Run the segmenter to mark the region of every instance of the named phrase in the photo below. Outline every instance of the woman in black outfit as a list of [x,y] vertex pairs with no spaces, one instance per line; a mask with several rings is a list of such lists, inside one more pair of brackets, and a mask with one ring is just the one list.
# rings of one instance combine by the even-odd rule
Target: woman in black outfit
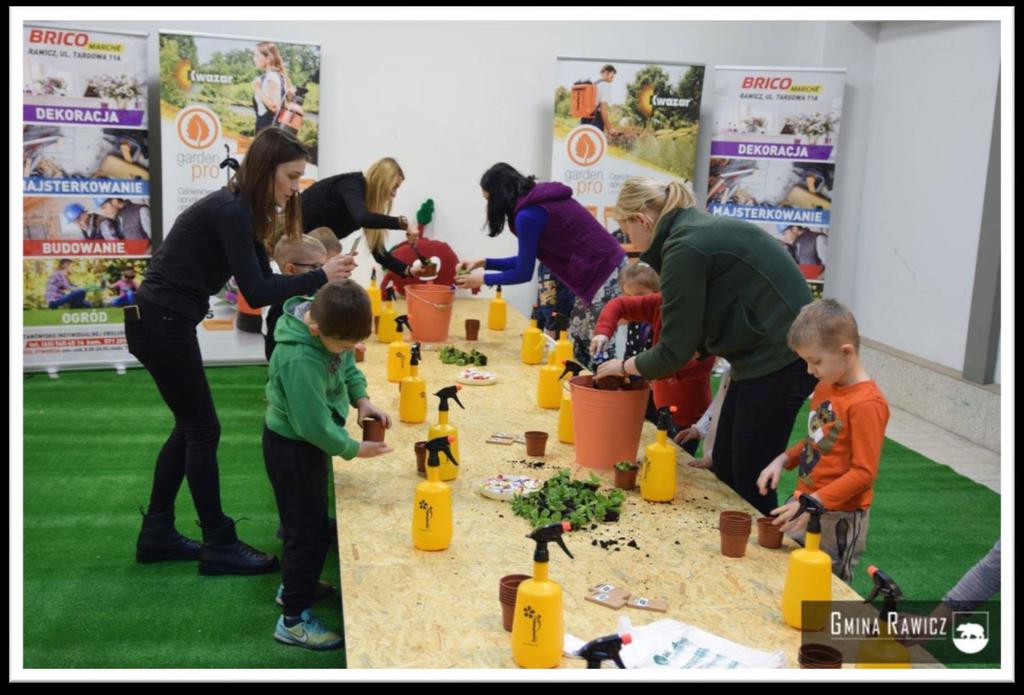
[[[136,304],[125,308],[125,331],[129,350],[152,375],[162,397],[174,415],[175,425],[158,456],[149,506],[137,543],[137,561],[144,563],[166,560],[199,560],[199,574],[258,574],[278,569],[277,557],[263,553],[238,540],[232,519],[222,513],[216,452],[221,432],[204,369],[195,327],[208,314],[208,297],[219,291],[231,275],[254,309],[302,294],[312,294],[326,282],[348,278],[355,264],[351,256],[338,255],[318,270],[295,276],[272,275],[264,242],[273,235],[274,219],[283,215],[286,235],[301,234],[301,210],[298,201],[298,184],[307,164],[308,151],[294,136],[280,129],[265,129],[255,137],[235,179],[228,186],[199,200],[179,216],[151,261],[145,280],[136,294]],[[183,479],[187,479],[202,531],[202,545],[177,533],[174,523],[174,502]]]
[[407,265],[390,254],[386,248],[386,230],[401,229],[406,231],[407,240],[412,244],[419,237],[415,220],[410,220],[404,216],[394,217],[389,216],[394,198],[405,174],[393,158],[383,158],[372,165],[366,173],[354,172],[329,177],[316,182],[301,194],[303,227],[306,232],[321,226],[330,228],[339,240],[362,228],[374,259],[384,267],[403,277],[419,277],[422,273],[420,260]]

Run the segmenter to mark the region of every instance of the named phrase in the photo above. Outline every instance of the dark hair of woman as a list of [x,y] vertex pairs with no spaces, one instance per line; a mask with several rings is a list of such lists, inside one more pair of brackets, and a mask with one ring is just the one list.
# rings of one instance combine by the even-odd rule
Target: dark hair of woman
[[525,177],[514,168],[506,163],[497,163],[490,168],[481,176],[480,187],[488,193],[487,212],[487,224],[490,238],[499,235],[507,222],[510,228],[513,224],[513,214],[518,200],[532,189],[535,184],[535,176]]

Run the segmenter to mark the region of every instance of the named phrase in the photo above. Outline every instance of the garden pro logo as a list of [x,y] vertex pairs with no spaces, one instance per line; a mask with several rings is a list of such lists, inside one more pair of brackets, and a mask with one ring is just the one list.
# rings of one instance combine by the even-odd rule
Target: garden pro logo
[[983,650],[989,642],[989,612],[953,612],[953,643],[960,651],[966,654],[976,654]]
[[589,167],[600,161],[606,151],[606,140],[604,134],[597,128],[587,125],[577,127],[571,131],[567,140],[567,152],[570,160],[578,166]]
[[217,142],[220,135],[220,124],[219,119],[215,113],[205,106],[193,105],[180,112],[176,120],[176,131],[181,142],[191,149],[207,149]]

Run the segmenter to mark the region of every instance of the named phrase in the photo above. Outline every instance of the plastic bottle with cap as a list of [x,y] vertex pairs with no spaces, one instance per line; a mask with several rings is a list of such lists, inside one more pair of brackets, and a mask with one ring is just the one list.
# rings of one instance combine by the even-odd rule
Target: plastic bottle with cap
[[656,441],[646,447],[645,456],[640,474],[640,490],[642,498],[654,502],[663,502],[672,500],[675,496],[677,484],[677,473],[676,450],[667,440],[667,433],[672,424],[672,416],[677,410],[676,406],[658,408],[658,417]]
[[[798,491],[796,496],[800,506],[793,519],[804,513],[808,513],[810,517],[807,527],[804,547],[794,550],[790,555],[789,564],[783,592],[782,603],[783,619],[789,625],[798,629],[815,631],[824,628],[827,619],[828,604],[831,600],[832,573],[830,556],[820,549],[821,529],[820,517],[826,509],[815,499]],[[804,602],[815,602],[804,611]]]
[[412,526],[412,537],[414,546],[419,549],[431,551],[444,550],[450,545],[453,533],[451,495],[450,487],[440,479],[439,474],[441,463],[438,455],[443,452],[449,460],[453,460],[450,448],[452,438],[443,436],[429,440],[426,446],[428,458],[426,466],[426,480],[418,483],[414,496]]
[[562,593],[561,586],[549,578],[549,561],[548,542],[556,542],[569,557],[573,558],[562,538],[563,533],[571,530],[571,522],[563,521],[550,524],[536,529],[526,536],[536,542],[533,576],[520,584],[517,592],[511,638],[513,657],[517,664],[526,668],[553,668],[560,664],[564,642],[564,623]]
[[440,399],[438,411],[438,423],[430,427],[428,433],[428,441],[441,437],[451,437],[452,462],[442,462],[440,472],[440,481],[451,481],[457,478],[461,460],[459,452],[458,429],[449,423],[449,400],[453,399],[461,408],[466,409],[457,396],[462,387],[458,385],[453,385],[444,388],[434,394]]

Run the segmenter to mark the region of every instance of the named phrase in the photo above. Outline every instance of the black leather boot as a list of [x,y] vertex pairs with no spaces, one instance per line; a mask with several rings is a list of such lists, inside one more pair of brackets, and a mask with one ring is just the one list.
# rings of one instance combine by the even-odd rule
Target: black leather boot
[[147,514],[140,508],[143,518],[143,524],[137,540],[136,561],[143,564],[171,560],[198,560],[200,555],[200,543],[182,535],[175,529],[173,512]]
[[206,575],[240,574],[244,575],[268,573],[277,570],[280,566],[275,555],[261,552],[239,540],[236,533],[234,520],[225,516],[223,521],[219,526],[212,528],[202,527],[203,543],[199,553],[199,574]]

